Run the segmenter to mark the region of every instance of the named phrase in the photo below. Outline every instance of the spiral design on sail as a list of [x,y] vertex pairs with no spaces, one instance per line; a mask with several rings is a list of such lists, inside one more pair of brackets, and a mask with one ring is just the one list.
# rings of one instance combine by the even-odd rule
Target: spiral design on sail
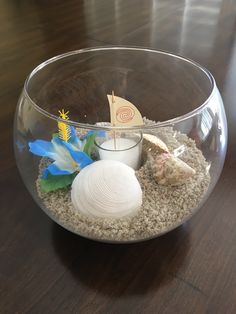
[[117,121],[122,123],[126,123],[132,120],[135,115],[135,113],[134,109],[128,106],[123,106],[119,108],[116,113],[116,117]]

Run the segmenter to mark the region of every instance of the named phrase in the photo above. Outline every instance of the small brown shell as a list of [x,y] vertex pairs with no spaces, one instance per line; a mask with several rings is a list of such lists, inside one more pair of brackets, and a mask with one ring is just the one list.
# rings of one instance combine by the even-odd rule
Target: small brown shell
[[149,150],[148,151],[155,154],[155,156],[157,152],[158,154],[165,153],[169,153],[169,150],[166,144],[156,136],[151,134],[143,134],[144,146],[146,143],[149,148]]
[[154,160],[153,158],[152,166],[153,176],[155,180],[158,184],[165,185],[172,185],[174,186],[182,184],[186,182],[186,180],[193,176],[196,172],[196,171],[183,161],[179,158],[175,157],[169,153],[163,153],[159,155],[158,154]]

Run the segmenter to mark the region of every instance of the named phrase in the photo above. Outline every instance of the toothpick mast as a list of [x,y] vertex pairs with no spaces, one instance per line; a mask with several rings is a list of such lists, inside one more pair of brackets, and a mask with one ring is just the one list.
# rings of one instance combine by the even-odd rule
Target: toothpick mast
[[[111,111],[113,115],[114,113],[114,107],[115,101],[114,92],[112,89],[112,107]],[[113,133],[114,141],[114,147],[116,151],[116,133],[114,129]],[[111,119],[113,120],[112,126],[115,126],[115,119]]]

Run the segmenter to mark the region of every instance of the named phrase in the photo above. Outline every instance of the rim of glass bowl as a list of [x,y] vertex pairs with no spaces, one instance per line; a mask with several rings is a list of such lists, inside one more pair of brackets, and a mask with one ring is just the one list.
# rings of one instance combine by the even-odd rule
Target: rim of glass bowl
[[32,100],[28,92],[28,84],[33,76],[39,71],[49,64],[61,59],[78,54],[83,53],[95,51],[118,50],[142,51],[151,52],[173,57],[187,62],[196,67],[205,74],[208,78],[211,84],[211,90],[209,95],[203,103],[195,109],[183,115],[164,121],[160,121],[146,125],[124,126],[101,126],[94,124],[81,123],[71,120],[67,120],[67,123],[74,126],[79,128],[99,130],[140,130],[157,128],[165,126],[172,125],[176,123],[181,122],[193,116],[200,111],[207,105],[214,93],[216,86],[215,80],[213,76],[209,70],[202,66],[198,63],[190,59],[177,54],[176,54],[162,50],[158,50],[146,47],[134,46],[130,46],[108,45],[106,46],[100,46],[81,49],[72,51],[62,54],[53,57],[43,62],[33,69],[25,81],[23,90],[25,94],[28,99],[33,105],[37,111],[48,117],[57,121],[66,121],[59,117],[50,113],[43,109]]

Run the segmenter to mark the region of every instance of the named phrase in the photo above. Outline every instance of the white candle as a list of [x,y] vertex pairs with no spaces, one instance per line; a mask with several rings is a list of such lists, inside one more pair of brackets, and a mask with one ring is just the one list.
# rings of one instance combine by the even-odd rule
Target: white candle
[[[99,151],[100,159],[103,160],[116,160],[122,162],[136,170],[139,168],[141,160],[141,142],[137,143],[133,139],[125,138],[116,138],[115,140],[113,139],[108,140],[104,142],[100,145]],[[115,145],[115,141],[116,141],[116,147]]]

